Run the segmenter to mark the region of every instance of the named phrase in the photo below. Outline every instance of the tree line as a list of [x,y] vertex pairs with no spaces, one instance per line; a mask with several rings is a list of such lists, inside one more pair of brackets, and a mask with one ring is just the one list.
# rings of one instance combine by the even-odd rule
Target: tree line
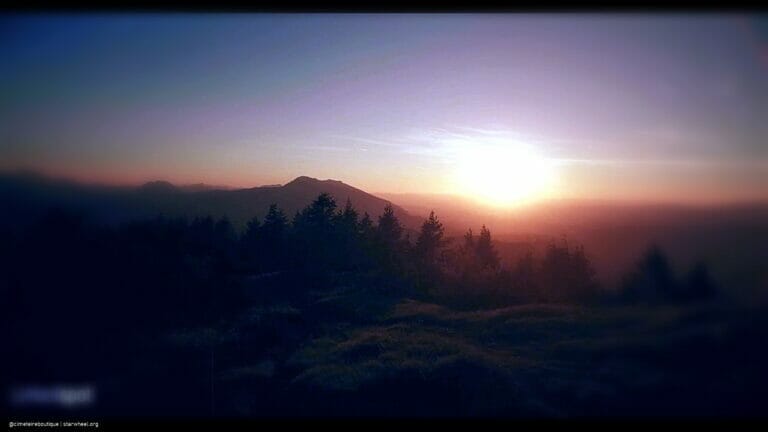
[[[494,307],[531,302],[589,301],[606,296],[596,279],[595,270],[583,247],[564,240],[551,242],[539,258],[529,251],[514,263],[502,263],[490,232],[484,225],[477,234],[471,229],[460,239],[447,239],[443,225],[433,211],[417,231],[410,231],[401,225],[390,204],[375,218],[366,213],[360,215],[349,200],[340,208],[332,196],[324,193],[290,218],[276,205],[271,206],[263,219],[253,217],[241,233],[225,218],[200,217],[192,219],[158,217],[114,226],[101,226],[88,222],[87,216],[61,210],[53,211],[25,232],[6,233],[0,252],[8,270],[2,274],[7,308],[14,303],[18,310],[32,309],[56,316],[68,308],[92,308],[94,316],[133,321],[138,310],[144,318],[132,328],[144,326],[155,328],[213,320],[243,305],[243,282],[247,275],[275,275],[275,296],[282,290],[300,300],[306,291],[331,288],[347,275],[371,275],[361,288],[384,291],[451,303],[460,307]],[[679,279],[661,249],[652,247],[625,278],[617,299],[630,302],[686,301],[710,296],[717,291],[706,266],[700,263]],[[79,319],[61,317],[62,321],[75,324]]]

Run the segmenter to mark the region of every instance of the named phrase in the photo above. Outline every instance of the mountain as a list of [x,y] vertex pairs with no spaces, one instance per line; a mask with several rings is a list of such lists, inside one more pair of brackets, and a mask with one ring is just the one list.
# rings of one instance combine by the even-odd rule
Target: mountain
[[[261,218],[265,215],[270,204],[277,204],[290,217],[310,203],[321,193],[327,192],[336,200],[338,207],[343,207],[348,198],[361,215],[366,212],[375,220],[383,211],[388,201],[337,180],[320,180],[305,176],[301,176],[284,185],[271,185],[245,189],[204,191],[189,195],[190,200],[195,206],[191,212],[197,214],[207,212],[229,217],[236,223],[244,223],[253,215]],[[410,214],[402,208],[392,203],[396,215],[406,227],[413,228],[419,227],[423,220]]]
[[225,189],[196,185],[192,187],[174,185],[163,181],[150,182],[138,187],[90,185],[28,173],[0,173],[0,233],[15,233],[26,224],[34,221],[52,207],[62,207],[76,210],[101,223],[118,223],[133,219],[152,218],[161,214],[171,217],[226,216],[240,229],[253,216],[263,218],[272,202],[281,207],[289,218],[323,192],[331,194],[342,208],[348,197],[359,213],[368,212],[374,220],[382,213],[388,198],[401,205],[393,205],[395,213],[412,236],[430,210],[434,210],[446,228],[446,235],[460,241],[465,229],[472,228],[476,233],[484,223],[490,229],[500,255],[505,262],[512,263],[529,250],[540,257],[551,240],[566,237],[572,242],[583,244],[602,281],[612,287],[651,243],[658,244],[668,253],[679,272],[700,260],[711,264],[712,273],[720,282],[736,289],[765,289],[768,273],[764,264],[768,259],[768,204],[762,203],[697,207],[664,205],[647,203],[610,203],[585,201],[546,203],[513,211],[500,211],[482,207],[466,199],[448,196],[371,194],[337,180],[323,180],[302,176],[284,185],[272,185],[241,189]]
[[[0,174],[0,200],[8,210],[0,216],[0,225],[15,225],[31,219],[52,207],[62,207],[78,210],[99,221],[111,223],[160,215],[191,218],[199,216],[228,217],[237,227],[242,227],[253,215],[263,219],[271,203],[277,204],[290,219],[296,212],[312,202],[319,194],[325,192],[333,196],[339,207],[343,207],[348,198],[361,215],[366,212],[375,220],[382,213],[388,201],[337,180],[321,180],[305,176],[299,177],[284,185],[272,185],[241,189],[222,189],[205,185],[177,186],[165,181],[152,181],[138,187],[90,185],[25,173],[26,174]],[[408,229],[417,229],[424,220],[414,216],[393,203],[394,213]]]
[[139,191],[140,190],[146,193],[155,194],[160,194],[175,193],[180,191],[180,189],[171,183],[166,181],[152,181],[144,184],[139,187]]

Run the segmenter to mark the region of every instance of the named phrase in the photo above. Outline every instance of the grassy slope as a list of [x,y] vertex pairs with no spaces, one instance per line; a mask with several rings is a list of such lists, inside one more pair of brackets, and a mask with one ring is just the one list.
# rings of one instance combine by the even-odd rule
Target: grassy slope
[[760,311],[731,310],[711,305],[642,307],[549,305],[526,305],[486,311],[460,312],[438,305],[409,299],[403,300],[352,290],[341,290],[298,308],[286,306],[261,307],[220,330],[216,351],[221,360],[216,369],[216,413],[223,415],[294,415],[539,416],[694,415],[758,414],[765,409],[765,350],[759,341],[765,339],[766,320]]

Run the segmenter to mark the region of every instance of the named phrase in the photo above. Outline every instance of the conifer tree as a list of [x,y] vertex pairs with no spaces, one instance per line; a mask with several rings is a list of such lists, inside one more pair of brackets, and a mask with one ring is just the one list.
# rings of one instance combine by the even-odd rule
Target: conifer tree
[[395,244],[400,241],[402,237],[403,229],[398,219],[395,215],[392,205],[389,202],[384,209],[384,213],[379,216],[377,228],[376,228],[379,238],[386,244]]
[[475,247],[476,254],[481,268],[494,270],[498,269],[500,264],[498,254],[492,242],[490,231],[483,225]]
[[417,239],[415,247],[415,251],[420,261],[425,265],[430,266],[436,263],[440,249],[445,244],[444,235],[444,227],[432,211],[429,217],[422,225],[421,230]]
[[284,213],[276,204],[271,204],[263,223],[259,229],[258,243],[259,247],[259,257],[264,269],[268,271],[276,270],[285,266],[288,252],[288,220]]

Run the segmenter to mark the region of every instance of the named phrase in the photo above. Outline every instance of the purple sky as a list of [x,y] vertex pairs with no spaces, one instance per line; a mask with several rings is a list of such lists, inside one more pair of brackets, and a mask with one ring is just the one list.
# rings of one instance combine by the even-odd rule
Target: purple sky
[[476,145],[528,146],[557,166],[556,196],[635,199],[733,200],[768,198],[768,24],[766,16],[718,15],[508,15],[504,14],[320,15],[135,15],[7,15],[0,17],[0,149],[0,168],[31,167],[93,180],[135,182],[161,178],[177,182],[245,186],[286,182],[299,175],[338,179],[373,192],[452,192],[457,158]]

